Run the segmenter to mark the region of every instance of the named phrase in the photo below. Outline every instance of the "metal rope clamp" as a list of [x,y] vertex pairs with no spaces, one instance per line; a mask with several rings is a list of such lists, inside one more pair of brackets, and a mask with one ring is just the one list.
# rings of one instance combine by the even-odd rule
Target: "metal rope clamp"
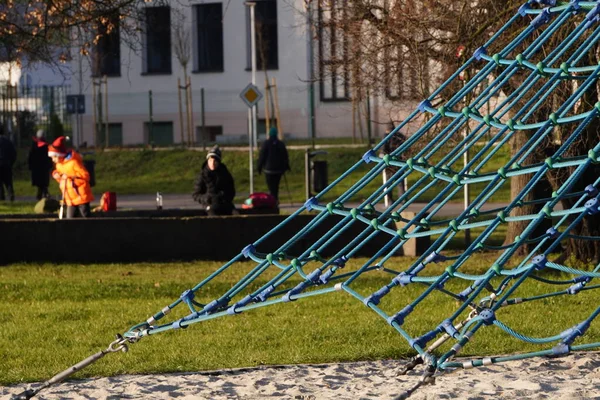
[[134,343],[140,339],[138,338],[126,338],[119,334],[116,335],[116,340],[110,343],[106,350],[100,351],[59,373],[43,383],[38,388],[30,388],[14,397],[13,400],[29,400],[42,390],[47,388],[62,381],[70,376],[102,358],[107,354],[121,351],[126,352],[128,351],[128,347],[127,343]]
[[131,338],[124,338],[121,334],[117,334],[116,336],[116,340],[110,343],[108,347],[105,351],[106,353],[115,352],[121,351],[125,353],[128,351],[128,347],[127,343],[133,343],[138,340]]

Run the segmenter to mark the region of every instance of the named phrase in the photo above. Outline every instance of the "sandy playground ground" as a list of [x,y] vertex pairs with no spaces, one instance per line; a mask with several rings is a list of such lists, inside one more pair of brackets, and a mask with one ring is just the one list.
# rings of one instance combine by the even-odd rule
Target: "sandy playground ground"
[[[419,379],[422,371],[420,367],[404,376],[397,376],[405,361],[387,360],[383,361],[332,364],[275,366],[203,372],[151,375],[124,375],[116,377],[74,380],[54,386],[38,394],[37,399],[202,399],[212,400],[231,399],[249,400],[270,399],[327,400],[392,399],[414,385]],[[469,399],[473,400],[498,399],[600,399],[600,352],[590,352],[573,354],[560,358],[535,358],[466,370],[460,370],[437,377],[434,385],[421,386],[410,398],[415,400],[434,399]],[[26,384],[0,388],[0,397],[8,399],[27,388]]]

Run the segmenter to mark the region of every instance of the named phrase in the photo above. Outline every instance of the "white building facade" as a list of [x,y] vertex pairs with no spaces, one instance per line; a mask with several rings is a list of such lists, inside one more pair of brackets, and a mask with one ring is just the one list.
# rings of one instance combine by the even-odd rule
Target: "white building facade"
[[[191,141],[197,144],[207,141],[244,143],[248,135],[248,106],[240,99],[240,92],[252,81],[251,60],[250,8],[242,1],[192,0],[185,5],[175,1],[168,6],[147,3],[145,27],[140,35],[140,48],[134,51],[121,39],[118,28],[99,41],[89,56],[74,55],[71,93],[84,94],[86,105],[79,130],[73,134],[77,144],[101,145],[108,135],[109,145],[123,146],[143,144],[174,145],[189,140],[185,112],[182,120],[179,113],[178,78],[181,86],[185,84],[183,71],[174,49],[178,41],[175,33],[177,25],[190,35],[190,60],[187,70],[190,77],[192,118]],[[311,113],[309,98],[309,52],[306,17],[303,0],[256,0],[256,18],[257,58],[256,85],[265,95],[265,82],[275,80],[281,126],[286,138],[310,138],[309,117]],[[315,137],[350,137],[357,129],[352,117],[352,105],[338,88],[332,87],[330,82],[324,85],[314,82]],[[390,120],[381,100],[374,98],[371,104],[372,136],[380,138]],[[264,134],[265,100],[265,96],[258,104],[259,135]],[[318,43],[313,41],[313,51],[317,60]],[[314,63],[314,76],[318,77],[318,64]],[[185,97],[182,92],[181,107],[185,110]]]

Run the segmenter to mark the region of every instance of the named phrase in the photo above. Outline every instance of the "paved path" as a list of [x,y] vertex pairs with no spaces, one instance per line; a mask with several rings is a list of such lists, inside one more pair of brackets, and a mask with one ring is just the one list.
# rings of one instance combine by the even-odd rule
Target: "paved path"
[[[156,194],[117,194],[117,205],[119,209],[140,210],[147,210],[156,209]],[[163,209],[183,209],[187,210],[194,209],[202,209],[203,207],[192,199],[191,194],[165,194],[163,196]],[[463,203],[449,203],[442,208],[438,214],[440,216],[447,216],[458,215],[463,209]],[[303,204],[299,203],[284,203],[280,204],[280,209],[283,214],[291,214]],[[417,212],[421,210],[428,203],[415,203],[408,207],[408,211]],[[505,207],[508,203],[489,203],[482,210]],[[31,196],[17,196],[16,201],[35,201],[35,198]],[[95,194],[96,199],[93,204],[99,204],[100,194]],[[359,203],[349,203],[348,206],[356,207]],[[241,208],[241,204],[237,204],[237,208]]]
[[[140,210],[147,210],[156,209],[156,194],[117,194],[117,204],[119,209]],[[202,209],[203,207],[192,199],[191,194],[163,194],[163,209],[183,209],[187,210],[194,209]],[[438,216],[456,216],[464,209],[462,203],[448,203],[439,211]],[[282,214],[291,214],[303,204],[299,202],[297,203],[281,203],[280,207]],[[481,209],[482,211],[504,207],[509,203],[489,203]],[[415,203],[408,207],[408,211],[415,212],[421,211],[427,203]],[[34,202],[35,198],[31,196],[17,196],[16,200]],[[95,194],[96,199],[94,204],[99,204],[100,194]],[[346,204],[351,207],[355,207],[359,204],[357,202]],[[560,202],[555,208],[557,211],[562,209]],[[241,209],[241,203],[235,206]],[[377,208],[382,211],[382,207]]]
[[[117,204],[119,208],[136,209],[152,209],[156,208],[156,195],[118,195]],[[190,194],[163,194],[163,209],[200,209],[201,207],[198,203],[194,202]],[[463,209],[462,203],[449,203],[441,210],[439,215],[458,215]],[[289,204],[291,203],[282,203],[280,206],[282,213],[289,214],[298,209],[303,204],[299,203]],[[418,203],[409,206],[408,211],[419,212],[427,203]],[[490,204],[485,209],[501,207],[507,204]],[[357,206],[359,203],[350,203],[351,206]]]
[[[144,210],[156,209],[156,194],[126,194],[128,195],[117,194],[117,205],[119,209]],[[165,194],[163,196],[163,209],[202,209],[201,205],[197,203],[192,199],[191,194]],[[440,210],[438,216],[447,216],[458,215],[463,209],[462,203],[449,203]],[[280,204],[280,209],[283,214],[291,214],[303,204],[299,203],[284,203]],[[408,207],[408,211],[417,212],[423,209],[426,203],[417,203]],[[505,207],[508,203],[489,203],[484,209],[489,209]],[[17,201],[35,201],[34,197],[28,196],[17,196]],[[94,204],[99,202],[100,195],[95,194],[96,200]],[[359,203],[351,203],[347,206],[355,207]],[[237,208],[241,208],[241,204],[237,204]]]

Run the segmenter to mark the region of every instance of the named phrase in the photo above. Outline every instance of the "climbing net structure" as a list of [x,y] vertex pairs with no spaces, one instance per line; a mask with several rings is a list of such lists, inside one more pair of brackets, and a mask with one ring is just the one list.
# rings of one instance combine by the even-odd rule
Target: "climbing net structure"
[[[514,304],[564,295],[575,295],[600,286],[591,283],[600,276],[599,267],[577,269],[556,258],[571,240],[600,240],[600,238],[580,235],[577,227],[600,212],[599,177],[593,176],[600,153],[597,123],[600,112],[597,88],[600,66],[588,61],[597,50],[600,37],[600,2],[592,1],[530,0],[453,74],[426,99],[407,118],[351,168],[266,235],[241,250],[239,254],[152,317],[126,331],[123,340],[132,342],[149,335],[185,327],[205,320],[239,314],[253,309],[333,292],[345,293],[363,303],[396,330],[433,371],[472,367],[532,356],[557,355],[598,347],[600,343],[579,342],[600,312],[599,307],[583,320],[547,337],[532,337],[503,320],[503,312]],[[454,357],[483,329],[499,329],[523,342],[547,344],[546,350],[511,356],[479,358],[457,362]],[[448,300],[453,310],[428,331],[410,335],[410,320],[427,311],[423,301],[434,294]],[[202,288],[239,262],[253,262],[250,272],[220,296],[201,303]],[[385,265],[409,241],[429,237],[428,249],[403,271],[389,268]],[[281,234],[281,228],[307,210],[317,215],[277,248],[265,249],[267,239]],[[388,283],[369,294],[355,288],[362,275],[374,270],[390,273]],[[450,218],[442,212],[450,201],[461,197],[465,184],[480,188],[469,205]],[[512,222],[521,222],[525,229],[510,243],[492,245],[492,233]],[[497,258],[479,274],[466,273],[463,266],[476,252],[489,251]],[[376,239],[384,242],[361,267],[343,269],[359,251]],[[526,177],[525,182],[504,207],[489,208],[503,188],[505,194],[513,179]],[[524,283],[535,279],[551,289],[527,298],[516,298],[516,290]],[[386,155],[380,151],[412,122],[420,121],[420,128]],[[464,251],[449,252],[449,243],[467,230],[480,231]],[[326,232],[292,255],[291,248],[306,239],[310,232],[333,217],[334,222]],[[353,180],[351,187],[332,202],[323,201],[324,196],[344,180]],[[412,185],[386,207],[385,198],[409,177]],[[333,252],[331,246],[352,226],[360,231]],[[367,184],[380,182],[383,170],[394,171],[384,184],[364,195]],[[545,181],[551,181],[555,190],[543,197],[533,192]],[[420,288],[416,296],[399,295],[382,307],[389,295],[406,291],[408,286]],[[405,212],[412,204],[426,204],[408,219]],[[489,164],[505,153],[501,166],[490,170]],[[524,245],[531,250],[522,258],[516,256]],[[466,151],[471,156],[467,163],[463,162]],[[472,77],[460,80],[468,70]]]

